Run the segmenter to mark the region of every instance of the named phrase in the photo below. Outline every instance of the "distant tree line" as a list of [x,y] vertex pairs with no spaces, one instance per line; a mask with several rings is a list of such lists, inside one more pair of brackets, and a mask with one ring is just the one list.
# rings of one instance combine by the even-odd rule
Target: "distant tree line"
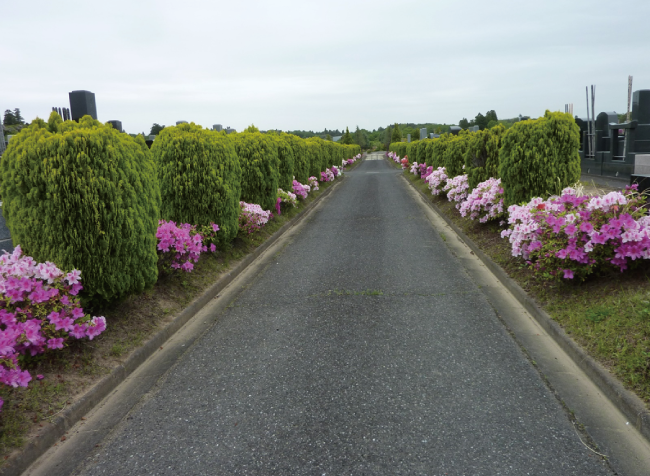
[[3,123],[4,126],[22,125],[25,124],[24,120],[20,112],[20,108],[15,108],[13,111],[9,110],[5,110],[4,114]]
[[4,131],[4,136],[3,140],[6,139],[6,136],[13,135],[17,134],[23,127],[27,126],[22,116],[19,108],[15,108],[13,111],[8,109],[4,111],[3,121]]

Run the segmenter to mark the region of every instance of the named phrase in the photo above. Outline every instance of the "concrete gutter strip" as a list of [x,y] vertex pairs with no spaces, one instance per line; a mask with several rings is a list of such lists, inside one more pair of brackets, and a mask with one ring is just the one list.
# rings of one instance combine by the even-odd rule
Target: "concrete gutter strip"
[[184,310],[162,329],[154,335],[142,346],[133,351],[124,362],[95,384],[77,401],[62,411],[51,424],[44,427],[41,434],[22,449],[9,456],[0,469],[0,476],[18,476],[23,472],[52,446],[85,415],[111,393],[132,373],[161,347],[171,337],[238,276],[260,255],[280,238],[284,233],[304,219],[319,201],[331,193],[342,181],[339,180],[308,205],[297,215],[278,230],[251,253],[238,262],[236,266],[190,303]]
[[404,178],[407,183],[420,193],[427,203],[454,231],[496,277],[520,303],[553,338],[563,350],[567,353],[580,369],[584,371],[595,384],[638,430],[646,440],[650,441],[650,413],[641,399],[623,386],[621,382],[584,351],[575,341],[569,337],[559,324],[555,321],[497,264],[490,258],[450,219],[444,214],[436,204],[431,201],[429,196],[416,187],[408,180]]

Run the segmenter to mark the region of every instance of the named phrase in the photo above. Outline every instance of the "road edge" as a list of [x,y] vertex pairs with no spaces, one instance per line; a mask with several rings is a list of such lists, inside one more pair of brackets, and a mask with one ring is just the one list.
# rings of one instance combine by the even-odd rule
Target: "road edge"
[[444,215],[436,204],[431,201],[429,196],[416,187],[402,175],[402,179],[422,196],[424,200],[432,209],[459,237],[475,254],[516,299],[534,318],[596,386],[630,422],[634,422],[634,426],[645,439],[650,443],[650,413],[641,399],[634,393],[626,389],[620,381],[589,355],[572,339],[568,336],[562,327],[555,321],[497,264],[489,257],[450,219]]
[[[318,203],[334,191],[344,180],[337,181],[280,228],[263,243],[236,264],[233,268],[197,297],[167,325],[155,334],[143,345],[132,352],[124,363],[114,368],[111,372],[88,389],[81,398],[61,412],[52,423],[44,427],[41,434],[22,449],[8,457],[0,470],[0,476],[19,476],[64,436],[66,432],[81,420],[83,416],[95,408],[162,346],[238,276],[244,272],[251,263],[275,243],[287,232],[307,217]],[[346,177],[344,172],[342,179]]]

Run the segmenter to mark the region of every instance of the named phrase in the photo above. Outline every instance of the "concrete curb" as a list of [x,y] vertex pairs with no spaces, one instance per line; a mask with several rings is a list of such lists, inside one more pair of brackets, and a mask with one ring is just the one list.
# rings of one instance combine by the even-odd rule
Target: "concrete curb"
[[238,276],[259,256],[291,228],[307,217],[316,205],[338,187],[343,180],[339,180],[326,190],[252,252],[241,260],[231,270],[195,299],[177,316],[161,330],[154,335],[141,347],[135,350],[124,362],[95,384],[77,401],[67,408],[50,424],[44,427],[40,435],[21,450],[8,458],[0,469],[0,476],[18,476],[26,470],[84,416],[112,392],[132,373],[161,347],[171,337]]
[[493,261],[452,221],[442,213],[439,207],[431,201],[429,196],[417,188],[408,179],[401,177],[424,198],[426,203],[443,219],[519,302],[552,337],[556,342],[570,357],[579,368],[584,371],[601,392],[609,399],[630,422],[634,424],[638,431],[650,442],[650,412],[643,401],[636,395],[624,387],[620,381],[590,356],[574,341],[569,337],[559,324],[555,321],[497,264]]

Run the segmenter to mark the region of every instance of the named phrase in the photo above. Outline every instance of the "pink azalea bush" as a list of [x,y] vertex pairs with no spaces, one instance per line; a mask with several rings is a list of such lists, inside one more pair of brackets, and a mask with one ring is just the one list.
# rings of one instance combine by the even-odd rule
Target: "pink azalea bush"
[[294,179],[293,182],[293,193],[297,196],[295,197],[299,197],[303,200],[305,200],[310,192],[310,186],[308,185],[301,184],[301,183]]
[[[396,153],[391,151],[392,152],[388,152],[387,157],[388,157],[395,162],[399,164],[400,162],[400,158]],[[406,157],[405,155],[404,159],[408,159],[407,155]]]
[[268,210],[263,210],[259,204],[252,204],[241,201],[240,205],[239,226],[240,230],[249,234],[259,230],[273,217],[272,213]]
[[[157,248],[160,253],[159,259],[159,263],[162,268],[180,269],[187,272],[191,272],[194,266],[192,262],[197,263],[201,253],[209,250],[212,252],[216,252],[216,244],[211,243],[209,249],[207,246],[207,241],[212,240],[219,229],[218,225],[213,223],[199,230],[197,227],[186,223],[177,226],[175,222],[171,221],[160,220],[158,229],[156,235],[158,242]],[[206,244],[202,243],[205,237]]]
[[309,184],[309,188],[310,187],[312,191],[318,191],[319,189],[319,184],[318,179],[314,176],[310,176],[308,180]]
[[448,178],[445,167],[438,167],[438,170],[433,171],[429,174],[425,180],[428,184],[428,188],[432,191],[432,195],[439,195],[443,190],[447,182]]
[[410,168],[410,173],[412,173],[414,175],[418,176],[419,172],[419,165],[416,163],[418,162],[413,162],[413,163]]
[[321,182],[328,182],[332,181],[336,178],[334,174],[331,169],[327,168],[324,172],[321,172]]
[[627,269],[631,262],[640,259],[650,259],[650,217],[642,206],[644,202],[635,191],[636,187],[630,187],[624,193],[612,192],[600,197],[578,196],[573,188],[566,188],[561,194],[548,199],[536,198],[524,206],[514,205],[509,207],[508,229],[502,232],[502,237],[507,237],[512,244],[512,256],[522,256],[539,271],[548,275],[568,279],[576,277],[583,279],[597,270],[609,268]]
[[334,176],[334,178],[336,178],[342,173],[336,166],[332,166],[331,171]]
[[405,158],[401,160],[401,165],[403,170],[409,168],[409,162],[408,158],[405,157]]
[[276,210],[278,215],[281,215],[281,203],[285,203],[294,207],[297,207],[297,198],[296,194],[289,192],[285,192],[279,187],[277,191],[278,195],[276,202]]
[[[0,383],[14,387],[27,387],[32,378],[29,372],[20,368],[21,355],[29,354],[33,356],[52,350],[62,349],[70,338],[80,339],[87,337],[91,340],[106,330],[106,320],[103,316],[91,317],[84,313],[77,295],[83,288],[80,282],[81,271],[73,270],[66,274],[50,262],[36,263],[34,259],[28,256],[23,257],[21,247],[17,246],[11,254],[6,253],[0,256]],[[4,402],[0,398],[0,409]]]
[[491,219],[497,218],[504,214],[504,201],[503,197],[504,191],[501,185],[501,179],[490,178],[486,181],[479,183],[475,189],[469,194],[466,200],[461,203],[459,209],[461,216],[465,217],[469,216],[470,219],[474,220],[478,218],[480,223],[484,223]]
[[448,180],[446,184],[443,189],[447,194],[448,200],[456,202],[456,208],[460,210],[461,203],[467,198],[469,189],[468,176],[466,175],[460,175]]

